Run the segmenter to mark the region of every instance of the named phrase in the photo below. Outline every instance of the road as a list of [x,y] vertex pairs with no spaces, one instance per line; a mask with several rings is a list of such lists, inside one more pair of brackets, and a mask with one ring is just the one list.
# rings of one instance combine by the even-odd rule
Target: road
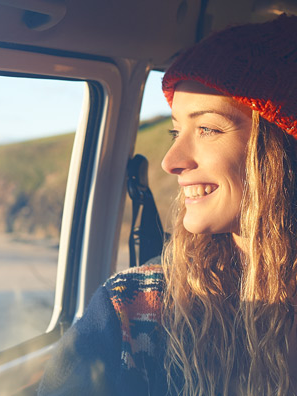
[[11,235],[1,234],[0,237],[0,351],[34,337],[44,332],[46,329],[50,319],[53,307],[58,251],[57,243],[52,241],[26,241],[17,239]]
[[[50,240],[42,240],[36,241],[20,239],[8,234],[0,234],[0,351],[41,334],[45,331],[49,323],[53,309],[58,255],[58,242]],[[129,258],[128,248],[122,248],[119,254],[117,269],[119,271],[127,267]]]

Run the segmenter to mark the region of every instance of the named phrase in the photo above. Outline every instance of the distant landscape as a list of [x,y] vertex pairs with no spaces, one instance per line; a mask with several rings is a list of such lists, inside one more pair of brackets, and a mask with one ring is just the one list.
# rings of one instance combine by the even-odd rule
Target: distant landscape
[[[0,232],[24,235],[31,235],[38,238],[55,238],[59,236],[68,170],[74,137],[74,133],[0,146],[0,189],[1,193],[0,206]],[[171,124],[168,118],[160,117],[159,118],[147,121],[140,126],[135,152],[145,155],[149,160],[149,182],[162,215],[163,222],[166,222],[166,214],[171,201],[175,195],[177,186],[175,180],[163,172],[160,165],[163,157],[170,144],[170,138],[167,132]],[[127,199],[124,221],[129,223],[130,203]]]
[[[53,311],[56,280],[60,226],[69,164],[74,137],[74,132],[70,134],[0,146],[0,265],[0,351],[43,333],[48,325]],[[164,225],[172,199],[176,194],[177,184],[175,178],[165,174],[161,169],[161,161],[171,142],[167,132],[171,125],[167,118],[157,118],[140,125],[135,151],[146,156],[149,161],[149,183],[155,197]],[[128,239],[131,225],[131,201],[127,196],[116,269],[118,271],[128,267],[129,263]]]

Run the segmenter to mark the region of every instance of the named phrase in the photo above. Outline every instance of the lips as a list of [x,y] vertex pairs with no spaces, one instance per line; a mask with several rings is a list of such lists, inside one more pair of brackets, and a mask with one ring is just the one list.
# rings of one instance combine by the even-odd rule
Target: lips
[[189,185],[183,187],[184,189],[184,193],[186,198],[195,199],[208,195],[209,195],[213,192],[218,188],[218,186],[214,184],[200,183],[199,184]]

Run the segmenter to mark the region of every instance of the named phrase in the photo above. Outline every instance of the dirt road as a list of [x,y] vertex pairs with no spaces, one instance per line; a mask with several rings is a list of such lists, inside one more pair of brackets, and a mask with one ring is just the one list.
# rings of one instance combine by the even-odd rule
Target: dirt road
[[[38,241],[26,240],[7,234],[0,234],[0,350],[6,349],[43,333],[46,329],[48,325],[53,311],[58,255],[58,242],[50,240],[40,240]],[[129,256],[127,248],[122,248],[119,254],[119,258],[117,267],[117,271],[127,267]]]

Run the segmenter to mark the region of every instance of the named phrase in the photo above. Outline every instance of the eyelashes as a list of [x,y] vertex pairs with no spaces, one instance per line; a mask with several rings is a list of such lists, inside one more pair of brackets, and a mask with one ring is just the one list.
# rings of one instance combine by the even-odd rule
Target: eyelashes
[[[215,129],[210,128],[202,126],[199,126],[197,129],[199,133],[199,138],[211,136],[218,134],[222,134],[223,133],[221,130]],[[173,129],[168,131],[173,141],[177,139],[179,135],[180,132],[177,130]]]
[[216,135],[216,134],[220,134],[224,133],[220,130],[210,128],[201,126],[197,128],[201,131],[200,133],[200,137]]
[[174,141],[179,135],[179,131],[172,129],[174,130],[168,130],[168,132],[170,136],[172,141]]

